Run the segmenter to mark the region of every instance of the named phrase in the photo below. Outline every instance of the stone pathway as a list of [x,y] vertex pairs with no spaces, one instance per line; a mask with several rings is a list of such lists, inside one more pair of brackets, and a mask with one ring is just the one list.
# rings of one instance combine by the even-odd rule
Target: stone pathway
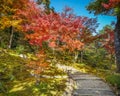
[[84,73],[78,72],[71,75],[71,76],[74,81],[76,81],[76,83],[77,89],[73,90],[72,96],[115,96],[115,95],[110,87],[101,79],[95,76],[86,74]]
[[[62,68],[64,70],[71,70],[69,75],[70,79],[74,80],[71,82],[73,83],[73,81],[75,81],[76,85],[76,88],[75,89],[70,87],[72,89],[69,89],[69,87],[67,89],[68,92],[62,96],[115,96],[114,92],[112,90],[107,84],[108,83],[106,83],[101,79],[100,78],[93,75],[88,74],[84,73],[81,72],[72,67],[67,66],[63,65],[58,65],[60,64],[56,65],[60,68]],[[74,84],[69,84],[67,85],[69,86],[70,85],[74,86],[72,85]]]

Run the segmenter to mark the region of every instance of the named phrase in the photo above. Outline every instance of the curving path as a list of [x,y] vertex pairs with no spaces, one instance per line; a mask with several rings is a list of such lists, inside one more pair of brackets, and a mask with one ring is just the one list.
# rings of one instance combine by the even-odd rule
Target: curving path
[[[71,78],[74,82],[75,80],[76,86],[76,88],[74,89],[71,87],[68,87],[67,89],[67,93],[66,93],[62,96],[115,96],[114,92],[112,90],[107,84],[108,83],[106,83],[101,79],[100,78],[93,75],[88,74],[84,73],[81,72],[72,67],[67,66],[63,65],[58,65],[60,64],[56,65],[60,68],[62,68],[64,70],[70,70],[69,78]],[[68,86],[70,85],[72,86],[72,84],[68,84]],[[70,88],[72,89],[69,89]]]

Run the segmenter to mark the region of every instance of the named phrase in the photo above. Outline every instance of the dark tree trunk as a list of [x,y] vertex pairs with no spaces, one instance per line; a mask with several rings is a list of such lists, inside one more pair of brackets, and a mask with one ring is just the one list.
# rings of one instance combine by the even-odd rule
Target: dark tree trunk
[[120,16],[117,16],[117,22],[115,28],[115,50],[116,62],[117,68],[117,72],[120,73]]
[[80,59],[80,63],[83,63],[83,51],[80,52],[81,56]]
[[12,25],[10,28],[10,35],[11,33],[10,38],[8,48],[11,48],[12,44],[13,36],[14,31]]

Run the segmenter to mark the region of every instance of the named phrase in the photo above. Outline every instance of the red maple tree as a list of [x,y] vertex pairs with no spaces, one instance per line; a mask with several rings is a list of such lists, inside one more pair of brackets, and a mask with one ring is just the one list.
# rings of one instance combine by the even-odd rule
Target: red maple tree
[[106,4],[107,3],[102,3],[103,6],[107,9],[113,8],[120,5],[118,5],[120,2],[120,0],[108,0],[110,1]]
[[103,46],[110,54],[114,54],[115,50],[114,43],[114,31],[112,29],[106,28],[105,30],[105,34],[102,35],[103,41],[102,42]]

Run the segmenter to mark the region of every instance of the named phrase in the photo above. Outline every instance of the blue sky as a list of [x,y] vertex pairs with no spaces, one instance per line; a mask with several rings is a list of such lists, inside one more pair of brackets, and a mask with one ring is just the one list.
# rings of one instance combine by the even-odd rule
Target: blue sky
[[49,0],[51,1],[51,5],[50,6],[54,7],[55,11],[58,12],[62,12],[63,8],[66,6],[67,6],[71,7],[74,11],[75,14],[79,16],[86,16],[92,18],[93,18],[97,17],[98,19],[98,23],[100,23],[99,28],[98,26],[97,31],[103,28],[103,26],[108,25],[106,24],[111,24],[112,21],[116,21],[116,18],[111,16],[102,15],[96,16],[93,15],[95,14],[89,14],[89,13],[85,8],[85,6],[87,6],[91,0]]

